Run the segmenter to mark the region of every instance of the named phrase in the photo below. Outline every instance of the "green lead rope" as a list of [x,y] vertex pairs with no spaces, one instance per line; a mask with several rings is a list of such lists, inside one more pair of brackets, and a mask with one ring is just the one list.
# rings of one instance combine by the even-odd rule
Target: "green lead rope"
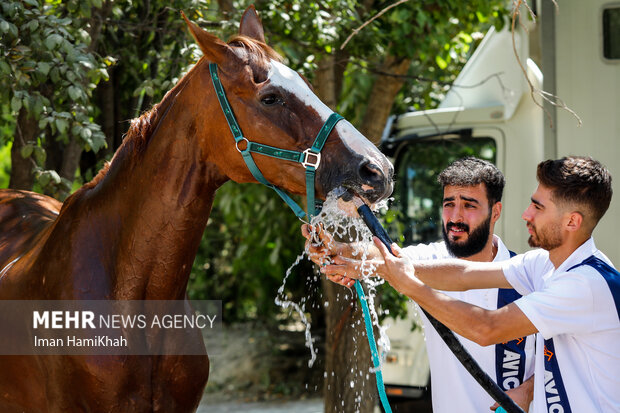
[[383,380],[379,355],[376,345],[371,318],[366,296],[359,280],[356,280],[354,285],[362,308],[368,341],[369,343],[373,365],[375,369],[376,384],[379,395],[379,397],[385,413],[392,413],[387,397]]

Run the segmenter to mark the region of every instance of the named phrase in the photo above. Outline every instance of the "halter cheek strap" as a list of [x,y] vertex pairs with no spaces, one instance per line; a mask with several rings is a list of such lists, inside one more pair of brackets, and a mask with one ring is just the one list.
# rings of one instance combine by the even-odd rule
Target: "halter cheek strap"
[[[299,219],[307,218],[309,222],[312,215],[316,215],[317,211],[315,203],[315,175],[321,160],[321,151],[329,135],[334,127],[343,117],[335,112],[331,114],[318,133],[312,146],[302,152],[277,148],[270,146],[250,141],[243,135],[228,101],[219,77],[216,64],[212,63],[209,66],[212,81],[217,97],[234,139],[237,149],[241,154],[249,170],[257,181],[274,190],[288,205]],[[268,182],[259,169],[253,159],[252,152],[288,161],[301,163],[306,171],[306,179],[307,213],[287,194],[283,190]]]

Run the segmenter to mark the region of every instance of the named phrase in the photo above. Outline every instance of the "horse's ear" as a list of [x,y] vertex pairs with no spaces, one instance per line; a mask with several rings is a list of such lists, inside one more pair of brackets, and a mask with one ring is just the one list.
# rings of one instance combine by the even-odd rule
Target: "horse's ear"
[[265,44],[264,32],[263,28],[262,23],[253,5],[250,5],[245,11],[241,19],[239,30],[239,34],[252,38],[261,42]]
[[226,60],[230,58],[231,52],[230,47],[224,42],[217,37],[204,30],[188,19],[182,10],[181,14],[188,26],[192,35],[197,43],[200,47],[205,57],[210,61],[219,65],[222,65]]

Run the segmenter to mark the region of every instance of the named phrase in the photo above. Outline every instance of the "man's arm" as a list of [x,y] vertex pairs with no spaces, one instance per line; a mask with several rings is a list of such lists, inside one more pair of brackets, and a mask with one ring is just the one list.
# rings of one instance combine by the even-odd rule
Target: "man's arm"
[[483,262],[469,261],[458,259],[443,259],[441,260],[415,261],[411,264],[415,267],[415,276],[425,284],[436,289],[448,291],[466,291],[472,289],[503,288],[513,288],[505,278],[501,262]]
[[[385,261],[385,278],[395,289],[411,298],[423,308],[453,331],[483,346],[507,341],[532,334],[538,331],[518,307],[513,303],[496,310],[487,310],[450,297],[435,290],[424,284],[416,277],[418,268],[414,269],[408,261],[402,258],[394,257],[380,241],[375,238],[375,242]],[[499,284],[509,286],[500,268],[494,270],[490,269],[486,271],[472,270],[462,271],[470,266],[467,262],[452,261],[447,265],[443,266],[432,264],[421,270],[423,278],[439,277],[455,275],[454,282],[464,286],[477,285],[481,288],[495,287]],[[469,277],[480,280],[476,281],[457,281]],[[503,278],[503,283],[499,278]]]
[[[447,291],[464,291],[472,289],[499,288],[512,288],[503,274],[501,263],[491,262],[477,262],[454,259],[428,260],[409,262],[396,244],[392,244],[391,248],[398,258],[403,258],[403,267],[392,274],[388,270],[378,250],[372,261],[376,268],[375,274],[385,279],[396,289],[400,291],[399,285],[406,280],[408,267],[415,267],[415,276],[425,284],[435,289]],[[353,280],[361,277],[360,260],[351,260],[341,255],[336,255],[330,264],[323,265],[321,270],[330,280],[349,287],[353,284]]]
[[450,297],[422,284],[419,280],[419,285],[402,292],[411,298],[442,323],[455,332],[483,346],[505,342],[539,332],[516,304],[512,303],[496,310],[487,310]]

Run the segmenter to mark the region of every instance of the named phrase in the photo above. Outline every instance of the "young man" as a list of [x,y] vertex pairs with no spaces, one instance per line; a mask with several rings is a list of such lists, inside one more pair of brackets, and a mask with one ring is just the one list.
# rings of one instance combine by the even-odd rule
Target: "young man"
[[[500,216],[502,207],[501,200],[505,183],[504,175],[492,164],[478,158],[468,157],[452,162],[437,178],[443,188],[442,221],[443,242],[410,246],[402,250],[403,254],[413,260],[423,260],[456,257],[471,261],[496,262],[508,260],[512,254],[504,245],[500,238],[493,233],[495,224]],[[426,317],[422,315],[431,373],[432,404],[434,413],[469,412],[485,412],[493,404],[493,400],[456,358],[437,333]],[[528,336],[491,346],[483,347],[463,337],[459,337],[463,345],[485,371],[505,390],[513,389],[519,386],[533,374],[534,346],[534,336]],[[497,309],[521,297],[513,289],[488,289],[447,293],[455,298],[488,309]],[[339,253],[345,247],[337,246],[330,251],[308,245],[314,261],[318,264],[328,255]],[[531,399],[531,390],[524,386],[512,396],[527,408]],[[341,272],[355,272],[359,262],[336,259]],[[381,257],[376,250],[376,258]],[[304,235],[309,236],[306,228]]]
[[[487,345],[538,332],[536,354],[533,412],[620,412],[620,275],[604,254],[597,249],[591,236],[593,230],[608,208],[612,196],[611,177],[607,169],[598,162],[588,157],[566,157],[558,160],[548,160],[538,165],[537,176],[539,184],[523,216],[530,234],[529,245],[542,248],[515,257],[503,263],[475,263],[459,260],[428,263],[413,263],[403,258],[393,258],[384,246],[375,240],[386,261],[385,279],[399,291],[407,295],[454,331],[482,345]],[[429,287],[441,289],[467,290],[472,288],[511,287],[523,294],[522,298],[497,310],[486,310],[449,297]],[[351,282],[349,276],[338,281],[347,285]]]

